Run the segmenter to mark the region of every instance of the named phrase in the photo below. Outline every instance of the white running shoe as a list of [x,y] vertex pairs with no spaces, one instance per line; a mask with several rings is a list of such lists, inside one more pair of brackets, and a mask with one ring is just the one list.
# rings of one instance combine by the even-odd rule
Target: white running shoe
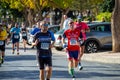
[[74,77],[73,75],[72,80],[76,80],[75,75]]
[[37,65],[38,66],[39,66],[38,62]]
[[78,67],[80,71],[81,70],[84,68],[81,66]]

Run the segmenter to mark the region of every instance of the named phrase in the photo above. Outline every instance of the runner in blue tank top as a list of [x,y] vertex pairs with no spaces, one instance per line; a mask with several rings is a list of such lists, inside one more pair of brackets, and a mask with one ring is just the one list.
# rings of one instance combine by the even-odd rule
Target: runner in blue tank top
[[17,49],[17,55],[19,55],[19,44],[20,34],[20,30],[18,22],[17,24],[16,22],[15,27],[11,28],[10,33],[11,31],[12,38],[11,36],[12,40],[12,46],[13,52],[12,53],[14,54],[15,49],[14,49],[16,45]]

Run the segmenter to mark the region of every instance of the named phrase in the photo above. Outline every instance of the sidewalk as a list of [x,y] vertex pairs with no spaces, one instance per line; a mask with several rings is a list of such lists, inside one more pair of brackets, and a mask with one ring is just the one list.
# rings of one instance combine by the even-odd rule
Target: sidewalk
[[120,53],[113,53],[109,51],[105,52],[101,52],[97,53],[85,54],[83,55],[82,60],[91,61],[99,62],[106,63],[120,64]]
[[[82,58],[82,60],[89,61],[99,62],[104,63],[116,64],[120,64],[120,53],[113,53],[110,51],[105,51],[105,52],[91,53],[84,53],[84,54]],[[66,55],[65,51],[59,51],[61,55],[61,53],[64,55]]]

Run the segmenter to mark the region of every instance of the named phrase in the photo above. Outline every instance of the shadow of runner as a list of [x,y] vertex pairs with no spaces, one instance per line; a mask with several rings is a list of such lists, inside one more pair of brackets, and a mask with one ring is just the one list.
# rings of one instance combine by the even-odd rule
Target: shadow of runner
[[5,61],[9,62],[10,61],[18,61],[31,60],[36,60],[36,55],[21,55],[17,56],[19,55],[14,56],[10,55],[12,56],[7,56],[5,57]]
[[37,70],[29,70],[31,71],[23,70],[15,70],[13,71],[0,71],[0,79],[8,80],[9,79],[14,80],[21,79],[19,80],[30,79],[32,80],[39,79],[39,71]]

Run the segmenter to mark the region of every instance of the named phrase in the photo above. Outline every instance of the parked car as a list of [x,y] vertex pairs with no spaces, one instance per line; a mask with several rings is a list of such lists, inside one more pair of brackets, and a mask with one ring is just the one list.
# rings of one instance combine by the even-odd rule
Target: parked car
[[55,33],[60,30],[60,25],[49,25],[48,29],[54,33]]
[[86,34],[87,36],[87,38],[85,46],[85,52],[90,53],[94,53],[98,51],[100,49],[106,47],[112,47],[112,37],[111,30],[111,26],[110,22],[100,22],[102,23],[88,24],[88,25],[90,28],[90,32]]
[[63,48],[62,40],[62,36],[65,30],[66,29],[62,29],[60,30],[54,34],[56,40],[54,46],[56,49],[56,50],[61,51]]
[[[88,53],[94,53],[98,51],[100,49],[107,46],[111,47],[112,45],[111,29],[111,25],[110,22],[102,22],[98,23],[88,24],[89,28],[90,28],[90,32],[85,34],[87,35],[87,38],[85,46],[85,52]],[[56,50],[57,50],[61,51],[63,48],[62,43],[61,39],[62,41],[62,36],[64,31],[66,30],[62,29],[56,33],[55,34],[56,41],[54,47],[55,45]]]

